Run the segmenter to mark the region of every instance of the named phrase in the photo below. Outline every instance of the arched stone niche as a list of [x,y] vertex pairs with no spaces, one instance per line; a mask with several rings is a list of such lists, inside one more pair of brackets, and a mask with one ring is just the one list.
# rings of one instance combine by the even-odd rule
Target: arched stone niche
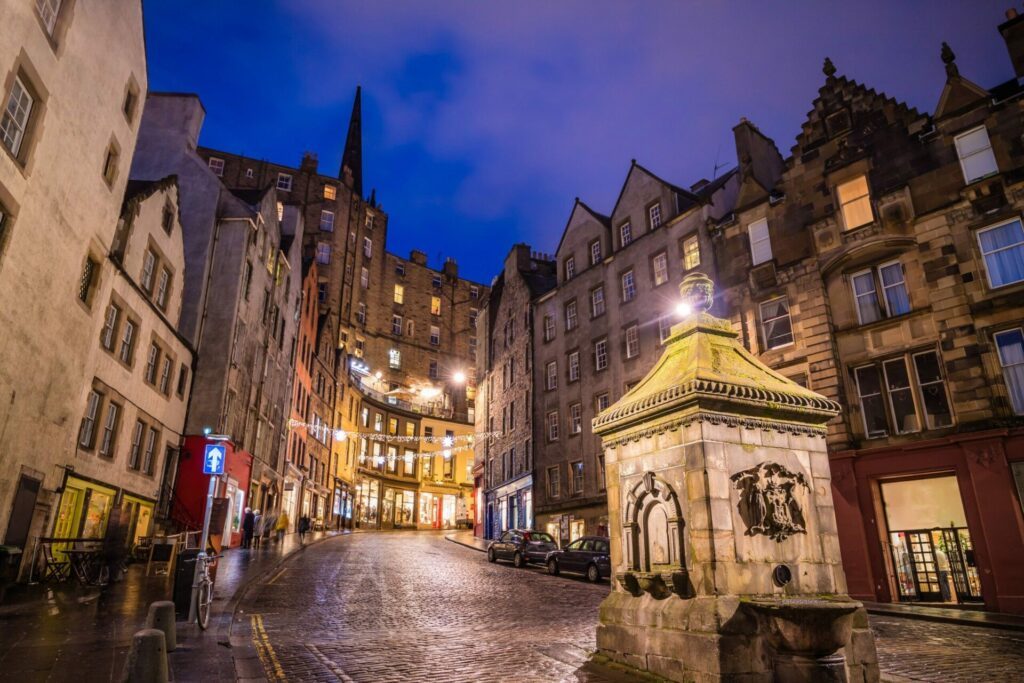
[[627,591],[635,594],[647,592],[659,598],[675,593],[688,598],[690,593],[685,561],[684,522],[680,501],[673,487],[650,470],[627,492],[624,508],[623,541],[627,571],[620,576],[620,582]]

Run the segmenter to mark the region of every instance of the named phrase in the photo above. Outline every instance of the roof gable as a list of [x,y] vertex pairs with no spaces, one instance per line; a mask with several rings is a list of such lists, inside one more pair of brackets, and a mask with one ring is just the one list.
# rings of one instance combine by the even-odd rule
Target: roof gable
[[574,201],[574,205],[566,224],[556,250],[556,259],[560,259],[563,245],[570,230],[574,230],[590,221],[594,222],[603,227],[605,233],[610,232],[610,218],[594,210],[576,196]]
[[949,45],[943,41],[941,55],[948,76],[936,107],[935,118],[941,118],[947,115],[956,113],[981,101],[988,99],[990,95],[984,88],[961,76],[955,62],[955,55]]
[[[636,159],[632,159],[630,168],[610,215],[613,221],[617,218],[619,207],[634,183],[639,182],[637,174],[641,174],[647,178],[659,184],[678,195],[679,207],[682,208],[687,205],[683,202],[700,203],[700,198],[690,191],[673,184],[658,176],[643,166],[637,163]],[[672,214],[677,213],[673,208]]]

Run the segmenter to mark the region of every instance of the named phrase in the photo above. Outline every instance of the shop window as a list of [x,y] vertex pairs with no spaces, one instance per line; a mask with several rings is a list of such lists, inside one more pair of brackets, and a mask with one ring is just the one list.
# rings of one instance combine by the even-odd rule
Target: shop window
[[893,261],[852,274],[851,281],[859,321],[862,325],[874,322],[884,317],[894,317],[910,312],[910,304],[902,265],[897,261]]
[[1020,219],[1015,219],[977,231],[979,245],[985,264],[985,270],[990,288],[997,288],[1017,283],[1024,282],[1024,228]]
[[783,296],[760,304],[760,311],[762,322],[762,330],[766,348],[771,349],[782,347],[793,343],[792,325],[787,297]]
[[969,184],[984,177],[998,173],[998,167],[985,126],[980,126],[956,136],[954,140],[961,167],[964,175],[965,183]]
[[1024,414],[1024,329],[1017,328],[994,334],[999,358],[1011,403],[1014,413],[1020,415]]
[[845,229],[850,230],[870,223],[874,220],[866,175],[862,175],[837,186],[836,192]]

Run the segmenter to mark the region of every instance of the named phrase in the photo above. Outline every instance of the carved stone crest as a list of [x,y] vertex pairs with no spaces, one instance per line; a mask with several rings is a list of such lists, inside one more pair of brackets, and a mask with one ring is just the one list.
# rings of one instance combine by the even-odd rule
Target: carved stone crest
[[764,462],[755,467],[735,473],[731,478],[740,493],[738,507],[740,515],[747,527],[746,535],[763,534],[779,543],[795,533],[806,533],[806,524],[800,504],[795,495],[797,487],[810,488],[806,478],[801,472],[794,473],[778,463]]

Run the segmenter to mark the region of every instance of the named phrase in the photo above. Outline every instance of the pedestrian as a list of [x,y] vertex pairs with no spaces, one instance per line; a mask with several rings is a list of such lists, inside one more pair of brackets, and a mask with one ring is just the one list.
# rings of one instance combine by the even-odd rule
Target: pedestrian
[[270,539],[276,526],[277,512],[269,511],[264,514],[262,526],[262,538],[264,547],[269,547],[270,543]]
[[124,568],[124,564],[127,554],[126,543],[127,527],[122,520],[122,506],[114,506],[109,514],[102,546],[103,563],[107,571],[106,580],[101,576],[97,577],[97,583],[101,585],[111,582],[116,582],[121,580]]
[[260,548],[260,541],[262,537],[264,518],[259,509],[253,510],[254,518],[252,542],[252,547],[256,549]]
[[283,543],[284,537],[288,529],[290,521],[286,510],[282,510],[276,521],[275,527],[276,539],[279,544]]
[[300,543],[304,543],[305,534],[309,531],[310,527],[310,520],[309,515],[303,514],[300,518],[298,525],[298,530],[300,539]]
[[254,529],[255,516],[250,508],[246,506],[242,524],[242,530],[243,534],[242,543],[242,548],[250,548],[252,537]]

